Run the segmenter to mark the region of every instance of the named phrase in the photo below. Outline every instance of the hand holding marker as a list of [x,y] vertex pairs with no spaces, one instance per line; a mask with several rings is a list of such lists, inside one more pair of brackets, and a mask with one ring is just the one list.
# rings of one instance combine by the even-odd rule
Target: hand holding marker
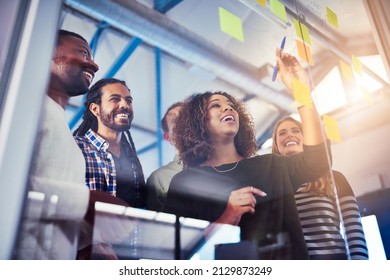
[[[272,77],[272,81],[276,81],[275,80],[277,76],[278,70],[278,66],[276,63],[276,66],[274,68]],[[286,36],[284,36],[282,41],[281,44],[280,48],[281,52],[284,50],[285,43],[286,39]]]

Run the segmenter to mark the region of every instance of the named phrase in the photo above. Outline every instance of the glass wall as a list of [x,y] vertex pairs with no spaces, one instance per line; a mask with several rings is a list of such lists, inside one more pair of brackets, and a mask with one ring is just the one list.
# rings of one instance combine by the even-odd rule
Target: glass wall
[[24,202],[27,197],[26,184],[35,138],[41,111],[42,101],[46,88],[53,45],[58,24],[59,13],[62,2],[58,0],[33,0],[31,1],[1,1],[0,15],[1,23],[1,62],[0,67],[1,73],[1,86],[0,90],[1,102],[0,135],[0,190],[2,194],[0,198],[0,213],[2,213],[0,221],[0,259],[10,259],[18,230],[20,218],[23,212]]

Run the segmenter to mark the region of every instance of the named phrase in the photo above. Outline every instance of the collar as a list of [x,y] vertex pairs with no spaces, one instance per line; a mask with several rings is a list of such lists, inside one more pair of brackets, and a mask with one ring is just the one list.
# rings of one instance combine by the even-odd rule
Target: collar
[[181,164],[181,162],[178,154],[176,153],[174,157],[173,161],[178,164]]
[[109,146],[109,143],[103,138],[91,129],[89,129],[85,134],[85,136],[89,141],[97,150],[101,151],[106,152]]

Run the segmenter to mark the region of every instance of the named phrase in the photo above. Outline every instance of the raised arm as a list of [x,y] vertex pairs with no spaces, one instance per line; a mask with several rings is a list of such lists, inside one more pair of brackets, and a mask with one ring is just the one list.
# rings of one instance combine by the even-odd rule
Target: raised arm
[[[296,57],[288,53],[282,52],[278,49],[276,49],[276,56],[281,78],[291,95],[293,95],[293,80],[294,78],[305,84],[311,89],[309,78],[305,70],[298,61]],[[311,109],[307,106],[302,106],[298,107],[298,111],[302,122],[303,133],[304,137],[303,142],[306,145],[316,145],[324,142],[323,131],[320,118],[314,104]]]

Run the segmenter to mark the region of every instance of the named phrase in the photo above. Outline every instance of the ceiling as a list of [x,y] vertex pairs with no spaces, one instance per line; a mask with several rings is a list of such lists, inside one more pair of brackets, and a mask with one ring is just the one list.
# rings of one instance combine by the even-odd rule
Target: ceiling
[[[296,42],[298,38],[294,23],[298,19],[309,29],[313,62],[312,66],[301,59],[302,64],[307,68],[314,85],[319,84],[334,67],[338,67],[340,60],[351,63],[351,57],[380,56],[372,26],[362,1],[350,0],[288,0],[280,1],[286,7],[287,21],[283,21],[271,11],[269,0],[264,8],[255,0],[154,0],[112,0],[108,1],[90,0],[65,0],[60,24],[62,28],[78,32],[91,42],[100,69],[95,79],[107,76],[114,76],[127,82],[134,97],[135,118],[133,122],[132,133],[143,164],[146,174],[173,158],[173,148],[161,139],[159,121],[168,106],[196,92],[211,90],[225,90],[244,100],[247,104],[254,118],[259,145],[269,138],[274,122],[281,117],[294,111],[291,105],[293,100],[287,93],[279,80],[271,81],[275,58],[274,51],[286,35],[285,51],[298,56]],[[347,118],[356,112],[366,110],[379,116],[378,126],[390,121],[387,113],[390,106],[387,90],[387,78],[377,74],[364,63],[363,72],[382,86],[382,91],[373,94],[373,98],[379,97],[381,106],[373,108],[350,94],[341,77],[341,87],[331,94],[345,95],[345,101],[338,107],[326,113],[337,117],[343,129],[343,138],[350,137],[373,125],[344,130],[343,124],[350,128],[352,122]],[[221,30],[219,12],[220,7],[238,17],[242,23],[243,39],[239,40]],[[82,99],[74,98],[67,111],[70,121],[77,126]],[[330,9],[337,15],[338,29],[326,20],[326,8]]]

